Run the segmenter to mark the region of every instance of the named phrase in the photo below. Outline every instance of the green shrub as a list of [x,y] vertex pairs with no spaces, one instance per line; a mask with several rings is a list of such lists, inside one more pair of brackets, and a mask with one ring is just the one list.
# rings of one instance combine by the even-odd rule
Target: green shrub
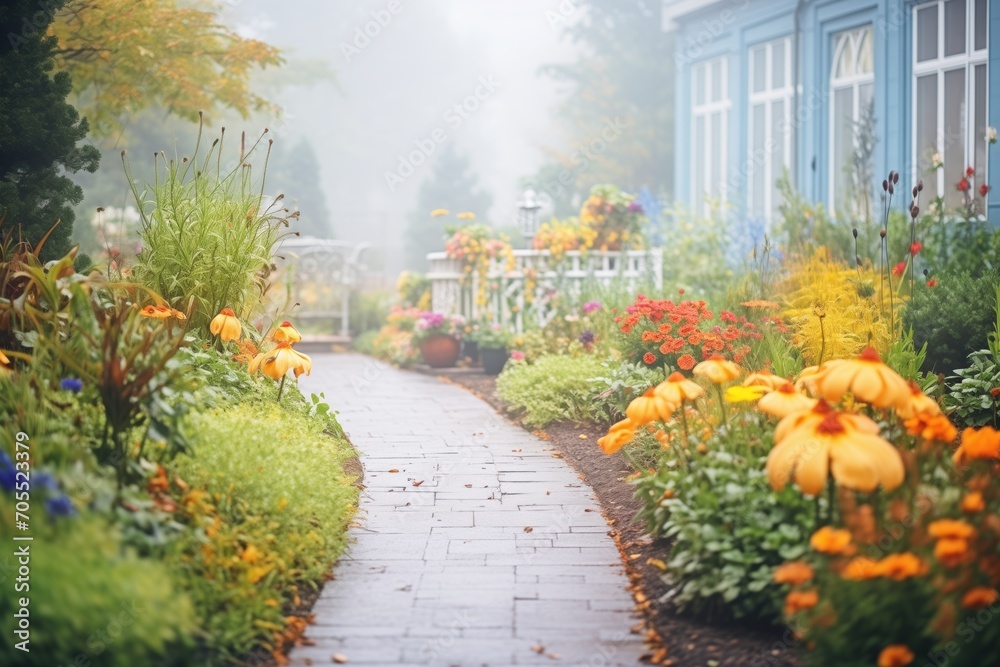
[[[224,307],[232,308],[240,318],[248,319],[260,309],[262,296],[267,287],[273,253],[281,239],[291,233],[286,230],[292,217],[282,206],[281,197],[270,201],[263,197],[263,181],[252,173],[250,162],[255,146],[241,156],[240,166],[228,173],[220,172],[220,141],[214,142],[206,155],[199,155],[200,139],[192,157],[169,161],[161,154],[156,157],[156,183],[144,192],[132,176],[130,165],[126,161],[126,171],[141,218],[140,234],[143,246],[133,270],[135,280],[165,298],[176,308],[186,311],[193,299],[192,328],[201,329]],[[265,158],[262,173],[267,171]]]
[[274,635],[284,630],[284,609],[294,603],[297,587],[317,587],[346,544],[346,527],[357,501],[357,493],[342,466],[354,452],[345,441],[325,435],[327,417],[305,419],[274,403],[240,405],[194,414],[188,420],[193,436],[191,454],[176,458],[170,471],[191,490],[175,492],[190,530],[169,552],[169,562],[182,573],[184,587],[189,590],[213,657],[238,658],[260,644],[271,645]]
[[965,366],[967,357],[973,352],[984,347],[995,322],[996,289],[1000,278],[1000,274],[994,271],[975,278],[966,272],[942,274],[936,277],[938,284],[932,288],[918,286],[904,312],[904,327],[912,329],[915,348],[928,345],[923,370],[950,375],[954,370]]
[[944,404],[954,422],[959,426],[968,426],[981,427],[987,425],[995,427],[999,426],[998,417],[998,397],[993,395],[990,391],[1000,387],[1000,362],[990,350],[980,350],[969,355],[968,368],[956,370],[956,377],[952,378],[957,381],[947,385]]
[[[168,565],[139,557],[121,544],[118,532],[104,520],[91,514],[66,517],[44,531],[41,517],[33,514],[34,542],[12,543],[9,531],[0,530],[7,544],[30,544],[30,590],[16,595],[13,589],[16,560],[10,555],[13,547],[1,558],[5,591],[0,597],[0,622],[5,638],[0,644],[0,664],[33,667],[86,664],[113,667],[180,667],[188,664],[190,637],[195,631],[193,606]],[[15,603],[22,594],[30,599],[30,654],[13,648]],[[6,493],[0,502],[4,516],[14,516]]]
[[640,516],[646,520],[652,534],[672,540],[666,578],[673,588],[671,600],[681,609],[705,616],[750,618],[776,623],[781,617],[783,591],[772,579],[774,568],[805,553],[812,526],[813,505],[797,490],[790,487],[779,493],[772,492],[763,468],[766,456],[745,456],[735,453],[719,436],[712,436],[703,454],[691,457],[689,467],[665,464],[655,473],[646,474],[636,479],[637,495],[645,504]]
[[603,422],[613,422],[624,418],[626,408],[633,399],[664,380],[666,376],[663,367],[651,368],[641,363],[610,361],[602,364],[603,370],[601,375],[587,379],[591,393],[590,414],[593,419]]
[[588,380],[607,371],[599,357],[588,355],[573,357],[562,355],[546,355],[531,364],[509,364],[497,381],[498,396],[516,409],[522,411],[525,425],[542,427],[555,420],[583,420],[589,417],[591,393]]

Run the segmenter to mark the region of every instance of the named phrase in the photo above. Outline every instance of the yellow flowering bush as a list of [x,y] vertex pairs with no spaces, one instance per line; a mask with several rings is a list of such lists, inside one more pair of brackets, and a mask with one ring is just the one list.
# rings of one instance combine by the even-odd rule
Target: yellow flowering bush
[[463,286],[473,274],[478,278],[475,297],[478,306],[482,308],[487,304],[488,282],[488,275],[492,266],[499,261],[507,271],[513,270],[515,261],[512,247],[505,236],[497,233],[490,227],[480,224],[474,224],[454,230],[444,246],[448,258],[460,260],[463,267]]
[[642,207],[633,196],[625,193],[610,185],[598,185],[592,189],[591,194],[582,206],[579,216],[560,220],[554,219],[541,225],[534,239],[534,248],[538,250],[548,250],[556,261],[561,260],[568,251],[578,250],[584,252],[594,249],[602,251],[614,251],[631,248],[638,249],[643,247],[642,227],[647,221]]

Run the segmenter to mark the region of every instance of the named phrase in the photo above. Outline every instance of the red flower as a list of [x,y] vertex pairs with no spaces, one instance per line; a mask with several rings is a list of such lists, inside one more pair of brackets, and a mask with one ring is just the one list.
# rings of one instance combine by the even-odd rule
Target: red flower
[[986,197],[987,193],[991,190],[991,186],[988,186],[990,185],[983,183],[985,184],[981,184],[979,188],[979,192],[982,197]]
[[677,359],[677,366],[683,370],[691,370],[696,364],[696,360],[689,354],[685,354]]
[[729,311],[723,309],[720,313],[720,319],[725,322],[730,322],[734,323],[738,321],[735,315]]
[[922,243],[918,241],[911,243],[910,248],[910,253],[914,256],[918,254],[922,249]]
[[681,296],[682,295],[685,293],[685,290],[682,288],[678,290],[678,292]]
[[965,173],[966,177],[966,178],[970,178],[974,176],[975,172],[974,168],[972,166],[968,166]]
[[892,270],[892,274],[895,276],[901,276],[905,273],[906,263],[904,262],[899,262]]
[[931,278],[931,279],[927,281],[926,286],[930,288],[936,287],[938,284],[938,282],[936,278]]
[[970,182],[965,178],[963,178],[957,183],[956,188],[960,191],[965,192],[970,189]]
[[646,352],[643,357],[643,362],[648,365],[652,365],[657,360],[654,354],[650,352]]

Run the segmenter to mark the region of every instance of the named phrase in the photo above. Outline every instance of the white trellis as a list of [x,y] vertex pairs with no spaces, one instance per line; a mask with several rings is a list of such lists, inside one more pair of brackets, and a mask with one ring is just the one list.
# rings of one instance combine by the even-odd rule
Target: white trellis
[[655,248],[650,250],[567,252],[557,261],[545,250],[514,250],[514,267],[509,270],[505,259],[494,260],[486,275],[485,303],[480,300],[480,275],[476,272],[466,273],[462,261],[449,258],[445,252],[430,253],[428,257],[430,268],[428,275],[432,285],[432,309],[436,312],[461,315],[470,320],[480,320],[490,315],[494,322],[512,326],[516,331],[523,331],[526,313],[539,325],[545,325],[554,314],[549,302],[556,291],[564,297],[578,295],[587,281],[607,286],[623,282],[630,287],[637,287],[642,283],[662,287],[662,252]]

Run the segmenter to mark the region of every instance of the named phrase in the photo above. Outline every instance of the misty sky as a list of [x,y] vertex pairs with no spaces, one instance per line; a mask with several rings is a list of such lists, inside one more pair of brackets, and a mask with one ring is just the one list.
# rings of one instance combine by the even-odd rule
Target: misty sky
[[[560,0],[471,0],[399,1],[397,14],[391,15],[389,0],[366,2],[232,0],[225,19],[244,34],[255,36],[284,49],[289,60],[284,76],[295,77],[299,63],[322,61],[335,71],[336,81],[286,88],[279,101],[287,115],[275,129],[276,140],[294,142],[303,134],[313,141],[322,167],[321,177],[337,236],[386,246],[390,277],[400,266],[405,215],[412,209],[420,181],[429,174],[434,155],[405,179],[387,185],[386,172],[400,172],[400,156],[434,144],[434,132],[471,158],[482,183],[494,196],[494,210],[478,214],[499,225],[509,221],[520,193],[517,181],[533,173],[544,160],[542,147],[562,144],[553,120],[559,89],[551,79],[537,75],[540,65],[573,60],[575,48],[560,36],[564,23],[553,25]],[[356,47],[356,31],[373,20],[372,11],[392,20],[363,48]],[[478,109],[458,112],[452,108],[479,92]]]

